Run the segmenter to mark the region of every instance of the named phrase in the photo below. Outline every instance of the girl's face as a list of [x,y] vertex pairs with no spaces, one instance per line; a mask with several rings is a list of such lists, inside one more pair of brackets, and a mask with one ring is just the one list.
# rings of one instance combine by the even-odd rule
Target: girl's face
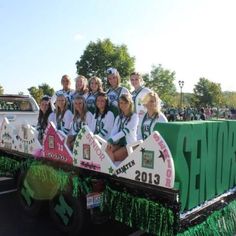
[[157,102],[155,98],[156,97],[150,97],[150,98],[146,104],[145,105],[147,109],[147,111],[154,111],[155,110],[157,106]]
[[127,114],[129,112],[130,106],[129,102],[125,101],[121,99],[119,101],[119,107],[121,111],[125,114]]
[[56,103],[57,107],[59,107],[61,111],[65,109],[66,102],[66,98],[63,96],[59,96],[58,98],[57,96]]
[[130,78],[131,84],[135,89],[139,88],[141,86],[139,76],[137,75],[132,75]]
[[44,115],[49,107],[49,101],[42,100],[40,103],[40,109],[43,113]]
[[75,110],[80,112],[80,110],[81,112],[84,106],[83,100],[81,99],[76,99],[74,102],[74,104]]
[[92,92],[94,92],[98,91],[98,89],[99,87],[97,82],[93,79],[90,83],[90,88]]
[[82,90],[84,87],[84,83],[82,79],[80,78],[76,81],[76,85],[74,86],[76,86],[76,90]]
[[114,75],[110,74],[112,75],[108,75],[107,78],[111,87],[114,88],[116,88],[118,85],[118,78]]
[[96,105],[99,111],[104,111],[106,106],[106,98],[101,96],[98,96],[96,101]]
[[70,80],[66,77],[64,77],[62,81],[62,85],[64,90],[68,90],[70,87]]

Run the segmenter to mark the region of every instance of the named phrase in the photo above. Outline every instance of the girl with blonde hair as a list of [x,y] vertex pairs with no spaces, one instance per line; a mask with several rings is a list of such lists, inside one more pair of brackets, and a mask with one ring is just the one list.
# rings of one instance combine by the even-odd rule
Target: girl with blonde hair
[[120,86],[121,80],[119,73],[116,68],[108,68],[106,72],[107,73],[107,77],[108,85],[109,88],[106,93],[109,99],[109,103],[111,111],[114,113],[114,116],[117,116],[119,112],[118,105],[119,97],[123,94],[130,94],[129,90],[127,88]]
[[87,97],[86,100],[87,107],[89,111],[93,114],[95,113],[95,109],[96,107],[95,102],[97,95],[101,92],[103,92],[102,83],[101,79],[95,76],[94,76],[89,79],[88,84],[89,92]]
[[144,96],[143,101],[142,101],[147,110],[142,119],[140,119],[138,129],[138,140],[143,140],[147,138],[150,135],[154,128],[157,123],[163,123],[168,122],[167,118],[165,116],[161,111],[161,101],[157,93],[153,92],[149,92]]
[[67,144],[68,146],[72,151],[74,143],[77,135],[82,127],[91,123],[92,118],[92,114],[88,111],[87,112],[86,102],[85,98],[83,96],[79,95],[77,95],[74,99],[74,105],[73,103],[74,109],[74,115],[70,132],[67,139]]
[[89,89],[88,88],[88,81],[86,77],[82,75],[78,75],[75,79],[75,91],[73,95],[73,98],[77,96],[77,95],[81,95],[85,97],[85,99],[87,98]]
[[56,107],[55,111],[50,114],[48,120],[52,122],[53,122],[57,129],[62,131],[63,133],[67,135],[71,127],[73,116],[72,112],[68,109],[68,102],[66,96],[65,96],[62,91],[60,94],[59,92],[56,99],[56,103],[55,107]]
[[51,99],[53,106],[58,95],[59,94],[63,93],[64,95],[67,99],[68,108],[71,110],[72,110],[72,96],[74,92],[73,88],[72,90],[71,87],[71,79],[69,75],[66,74],[62,76],[61,81],[62,89],[59,90],[55,92],[55,93],[52,97]]
[[140,74],[136,72],[132,72],[130,75],[130,82],[134,89],[131,93],[133,99],[134,105],[134,110],[139,116],[140,119],[144,114],[146,111],[146,109],[142,102],[143,97],[148,93],[152,91],[148,88],[144,86],[144,82],[142,77],[141,74]]

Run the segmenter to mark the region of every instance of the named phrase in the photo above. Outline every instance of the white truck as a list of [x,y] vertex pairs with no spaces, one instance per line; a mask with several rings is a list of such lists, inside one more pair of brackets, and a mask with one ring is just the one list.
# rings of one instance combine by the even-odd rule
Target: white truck
[[0,126],[5,116],[9,121],[9,122],[14,123],[21,124],[26,122],[32,125],[32,126],[36,126],[39,113],[39,107],[34,98],[28,95],[0,95]]

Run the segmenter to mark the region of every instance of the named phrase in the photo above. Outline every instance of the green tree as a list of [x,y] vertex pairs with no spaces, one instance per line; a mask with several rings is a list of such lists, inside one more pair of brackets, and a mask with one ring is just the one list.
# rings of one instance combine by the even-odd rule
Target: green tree
[[37,103],[39,103],[41,98],[42,98],[43,95],[47,95],[51,96],[55,93],[53,88],[52,88],[48,85],[46,83],[42,83],[44,84],[38,86],[38,88],[34,86],[33,86],[29,88],[28,89],[29,92],[31,96],[35,99]]
[[39,89],[42,89],[44,95],[46,95],[50,96],[50,97],[54,95],[55,92],[53,88],[51,88],[48,84],[44,83],[38,86]]
[[225,103],[226,106],[230,108],[236,108],[236,92],[224,92],[223,95]]
[[205,78],[200,78],[198,83],[194,86],[194,98],[195,106],[199,106],[197,107],[204,106],[217,106],[217,107],[222,105],[224,100],[223,97],[223,95],[221,89],[221,85],[217,83],[212,82]]
[[171,72],[170,70],[166,69],[163,68],[161,64],[157,65],[159,66],[153,66],[149,76],[148,74],[147,74],[143,76],[144,81],[146,86],[157,92],[163,102],[169,106],[175,104],[176,88],[174,83],[175,77],[175,71]]
[[4,90],[2,86],[0,84],[0,95],[4,94]]
[[106,69],[110,67],[114,67],[118,70],[123,81],[127,81],[130,74],[134,69],[135,58],[130,56],[126,45],[114,45],[109,39],[101,40],[100,39],[95,42],[90,42],[84,51],[83,55],[79,58],[81,59],[76,62],[77,73],[85,76],[88,78],[92,76],[97,76],[101,78],[105,83],[104,77],[106,77],[106,72],[105,74]]

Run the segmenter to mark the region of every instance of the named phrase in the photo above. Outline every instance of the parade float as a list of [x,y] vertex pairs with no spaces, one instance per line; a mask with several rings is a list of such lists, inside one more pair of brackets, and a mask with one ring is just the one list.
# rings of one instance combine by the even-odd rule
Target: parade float
[[30,125],[25,122],[17,126],[4,117],[0,130],[0,171],[1,175],[13,176],[18,179],[18,193],[21,204],[30,215],[38,214],[45,205],[49,206],[50,213],[60,229],[67,233],[77,234],[86,228],[91,220],[106,219],[114,219],[131,227],[156,235],[233,235],[236,231],[236,203],[235,199],[236,169],[236,122],[228,120],[161,123],[156,126],[150,136],[142,142],[138,142],[127,147],[129,155],[124,161],[113,163],[106,152],[106,141],[91,132],[87,126],[83,127],[77,136],[73,150],[69,150],[66,144],[66,136],[55,128],[51,122],[47,128],[41,145],[37,138],[37,131]]

